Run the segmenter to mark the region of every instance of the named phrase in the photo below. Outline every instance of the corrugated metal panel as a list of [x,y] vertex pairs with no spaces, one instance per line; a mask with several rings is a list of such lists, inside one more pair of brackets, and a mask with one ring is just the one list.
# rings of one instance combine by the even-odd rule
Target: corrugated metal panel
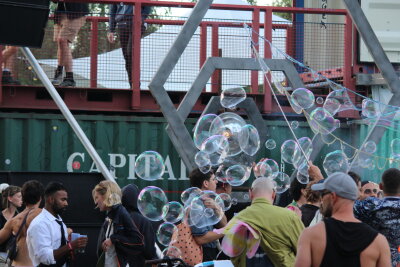
[[[118,183],[123,186],[134,181],[140,188],[150,185],[156,185],[171,193],[171,199],[177,197],[176,193],[188,187],[189,183],[186,169],[165,131],[166,122],[164,118],[123,116],[83,115],[77,115],[77,120],[107,166],[113,165]],[[97,171],[91,159],[67,123],[61,115],[49,114],[34,114],[0,113],[0,170],[13,171],[93,172]],[[155,182],[150,182],[135,178],[134,163],[137,156],[145,150],[154,150],[158,152],[164,157],[166,165],[166,172],[162,179]],[[274,150],[270,151],[263,146],[257,156],[257,160],[264,156],[280,161],[280,146],[286,139],[292,139],[291,135],[283,121],[266,121],[272,139],[276,140],[277,146]],[[303,121],[295,132],[300,137],[313,135],[307,124]],[[337,142],[329,146],[325,146],[316,162],[320,163],[326,153],[340,148],[340,144]],[[338,130],[335,133],[343,138],[352,138],[348,128]],[[190,133],[197,119],[189,119],[186,123]],[[286,169],[288,174],[292,173],[292,168],[289,164]]]
[[[400,31],[398,27],[400,23],[399,10],[400,12],[400,1],[396,0],[361,0],[361,6],[370,24],[381,44],[391,63],[400,63]],[[374,62],[363,40],[360,40],[360,61],[365,62]]]

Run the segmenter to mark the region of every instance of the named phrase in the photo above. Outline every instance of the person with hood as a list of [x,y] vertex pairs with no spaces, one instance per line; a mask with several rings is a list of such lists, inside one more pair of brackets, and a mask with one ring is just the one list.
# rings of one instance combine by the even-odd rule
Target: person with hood
[[143,266],[144,262],[141,255],[143,253],[144,247],[143,235],[139,231],[126,209],[121,205],[121,190],[115,182],[109,181],[103,181],[96,185],[92,192],[94,202],[100,211],[106,211],[106,219],[102,227],[98,241],[97,250],[100,255],[98,266],[111,267],[119,266],[123,267],[129,264],[130,267]]
[[[145,244],[144,251],[142,255],[143,259],[140,260],[149,260],[157,258],[155,244],[155,232],[150,221],[141,214],[138,208],[137,203],[138,197],[140,192],[137,186],[133,184],[129,184],[122,189],[122,205],[126,208],[141,234],[145,237],[144,244]],[[140,255],[137,256],[140,257]]]

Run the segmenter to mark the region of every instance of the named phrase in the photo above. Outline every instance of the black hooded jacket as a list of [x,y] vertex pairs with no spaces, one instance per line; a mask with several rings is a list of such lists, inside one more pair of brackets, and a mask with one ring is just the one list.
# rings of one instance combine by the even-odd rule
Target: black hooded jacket
[[108,218],[112,220],[114,231],[110,238],[115,247],[118,259],[119,266],[124,266],[128,263],[130,267],[140,267],[145,266],[141,256],[143,254],[144,246],[144,238],[138,229],[125,208],[120,204],[118,204],[113,206],[107,214],[107,218],[103,225],[99,236],[97,248],[98,254],[99,256],[102,251],[101,245],[105,239],[105,235],[109,222]]
[[155,259],[157,258],[155,246],[155,231],[153,230],[152,223],[139,212],[137,205],[138,196],[139,194],[139,190],[137,186],[133,184],[129,184],[122,189],[122,203],[129,213],[131,217],[144,237],[145,239],[145,246],[143,255],[146,260]]

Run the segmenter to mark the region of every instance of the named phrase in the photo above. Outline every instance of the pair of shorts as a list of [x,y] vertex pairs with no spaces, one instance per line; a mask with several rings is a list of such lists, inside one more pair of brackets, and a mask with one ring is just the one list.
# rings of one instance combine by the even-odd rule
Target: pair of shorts
[[55,42],[59,38],[63,38],[68,40],[68,42],[72,43],[81,28],[85,23],[86,19],[86,17],[81,17],[72,19],[68,19],[67,14],[60,14],[60,20],[59,24],[55,24],[54,27],[54,34],[53,39]]

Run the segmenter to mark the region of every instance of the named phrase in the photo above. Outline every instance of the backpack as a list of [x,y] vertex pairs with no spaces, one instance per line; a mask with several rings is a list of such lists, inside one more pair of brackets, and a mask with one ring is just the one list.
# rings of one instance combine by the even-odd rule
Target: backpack
[[12,235],[9,240],[6,246],[6,252],[7,256],[6,260],[9,261],[10,267],[12,262],[13,261],[14,261],[18,253],[18,250],[17,243],[19,239],[19,236],[21,232],[23,227],[25,226],[27,218],[30,212],[31,211],[28,211],[18,231],[16,235]]
[[[189,226],[186,222],[182,221],[179,225],[177,225],[178,230],[173,233],[170,245],[175,247],[179,249],[182,253],[182,259],[185,263],[193,266],[197,264],[202,262],[203,258],[203,250],[201,245],[197,244],[192,234],[191,230]],[[168,249],[167,255],[173,257]]]

